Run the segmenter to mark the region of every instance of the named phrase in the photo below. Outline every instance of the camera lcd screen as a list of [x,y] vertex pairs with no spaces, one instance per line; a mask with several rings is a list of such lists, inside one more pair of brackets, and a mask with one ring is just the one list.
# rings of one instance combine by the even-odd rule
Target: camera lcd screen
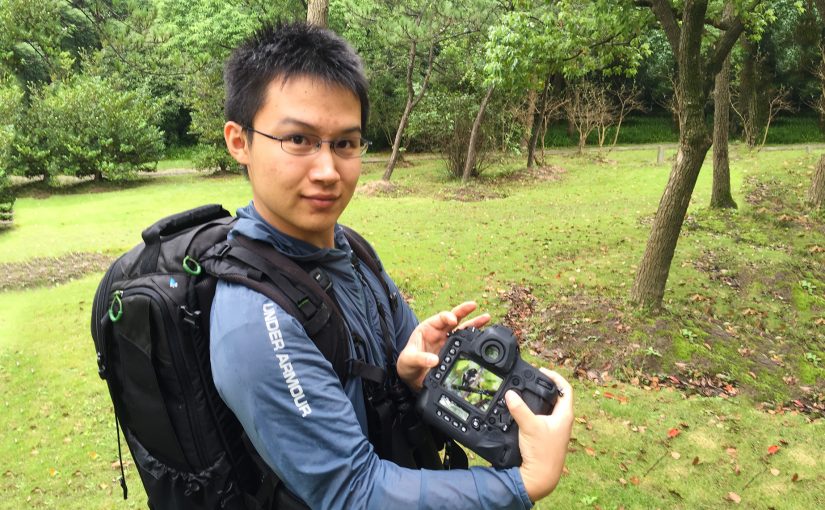
[[503,380],[492,372],[482,367],[475,362],[461,355],[455,362],[444,381],[444,386],[470,404],[476,407],[483,412],[487,411]]

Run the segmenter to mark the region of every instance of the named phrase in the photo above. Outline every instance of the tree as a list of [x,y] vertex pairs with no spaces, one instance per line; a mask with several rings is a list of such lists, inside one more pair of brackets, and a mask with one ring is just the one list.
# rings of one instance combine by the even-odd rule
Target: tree
[[[485,9],[477,9],[479,2],[471,5],[471,0],[420,0],[401,2],[395,0],[353,1],[345,2],[346,15],[345,22],[370,33],[369,38],[383,42],[385,49],[380,55],[390,61],[379,65],[395,67],[396,63],[403,63],[404,104],[392,143],[392,151],[382,179],[389,182],[401,155],[403,137],[413,111],[421,102],[430,87],[443,46],[455,39],[463,37],[473,30],[475,17],[485,15]],[[359,41],[363,39],[360,34],[354,38]]]
[[[713,134],[713,174],[710,207],[722,209],[727,208],[738,208],[732,196],[730,182],[730,167],[728,145],[730,126],[730,86],[731,64],[730,54],[724,60],[721,68],[716,76],[713,95],[714,109]],[[723,14],[723,22],[729,23],[733,10],[732,4],[727,0]]]
[[715,23],[722,29],[714,41],[706,41],[703,49],[703,35],[705,31],[705,21],[712,13],[708,13],[708,0],[687,0],[679,3],[679,10],[668,0],[639,0],[638,4],[650,8],[664,31],[676,60],[680,136],[678,153],[654,219],[650,235],[631,290],[631,300],[640,305],[656,309],[661,306],[671,263],[681,229],[698,175],[711,144],[710,132],[705,120],[704,107],[707,102],[713,81],[737,40],[746,28],[743,13],[755,14],[761,3],[760,0],[740,1],[728,23],[723,23],[717,17]]
[[713,136],[713,174],[710,207],[722,209],[727,208],[738,208],[732,196],[730,182],[730,169],[728,145],[730,126],[730,76],[731,70],[730,57],[724,60],[721,71],[716,75],[713,95],[714,107]]
[[532,116],[532,122],[527,150],[527,168],[534,166],[536,145],[544,122],[545,106],[551,94],[560,94],[564,81],[580,78],[596,71],[606,75],[623,74],[632,75],[649,50],[647,44],[641,39],[642,29],[647,22],[647,13],[633,9],[632,3],[621,0],[561,0],[554,3],[535,0],[517,4],[523,8],[505,14],[491,30],[486,47],[487,63],[485,67],[490,82],[507,91],[534,91],[539,95]]
[[[822,57],[818,71],[818,77],[820,81],[820,95],[817,107],[821,116],[825,119],[825,25],[825,6],[825,0],[814,0],[816,8],[820,17],[821,27],[820,49]],[[812,180],[807,199],[811,206],[818,209],[825,209],[825,154],[823,154],[815,170]]]

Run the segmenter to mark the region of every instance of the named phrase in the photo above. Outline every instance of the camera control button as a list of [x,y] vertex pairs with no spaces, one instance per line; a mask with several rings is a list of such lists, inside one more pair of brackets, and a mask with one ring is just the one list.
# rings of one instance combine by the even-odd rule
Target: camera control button
[[473,417],[471,421],[471,426],[476,430],[480,430],[481,426],[481,420],[477,417]]
[[466,426],[462,425],[460,428],[461,431],[465,433],[466,433],[468,429],[467,428]]
[[443,412],[439,409],[436,410],[436,415],[440,417],[443,415]]
[[459,347],[461,344],[462,343],[458,340],[455,340],[453,343],[453,344],[455,347]]
[[439,366],[439,370],[441,371],[445,371],[447,367],[445,367],[447,366],[443,364]]
[[497,401],[497,405],[501,407],[505,407],[505,400],[502,398],[501,398]]
[[450,348],[448,352],[450,353],[448,354],[455,355],[457,351],[455,350],[457,349],[451,348]]
[[501,409],[497,407],[494,407],[493,410],[493,415],[497,416],[501,414]]
[[510,429],[510,424],[505,423],[500,427],[502,431],[503,432],[507,433]]
[[441,379],[442,375],[442,373],[438,372],[437,371],[434,375],[435,379]]
[[444,361],[446,363],[450,363],[452,361],[452,357],[450,356],[445,356]]
[[449,423],[451,420],[450,416],[449,416],[445,414],[443,417],[444,420]]
[[458,428],[459,426],[460,428],[460,423],[457,421],[453,421],[452,423],[454,427]]

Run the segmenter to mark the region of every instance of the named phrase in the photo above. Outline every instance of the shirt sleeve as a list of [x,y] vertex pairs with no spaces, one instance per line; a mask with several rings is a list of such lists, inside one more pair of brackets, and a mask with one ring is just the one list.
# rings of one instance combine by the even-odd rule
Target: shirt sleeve
[[478,467],[467,470],[437,471],[406,469],[378,458],[360,426],[353,407],[351,381],[343,388],[331,365],[307,336],[300,323],[263,295],[242,286],[219,282],[211,314],[211,356],[213,376],[220,395],[238,418],[258,452],[288,488],[312,508],[334,509],[424,509],[447,508],[456,510],[484,508],[521,509],[533,506],[526,494],[517,468],[502,470]]

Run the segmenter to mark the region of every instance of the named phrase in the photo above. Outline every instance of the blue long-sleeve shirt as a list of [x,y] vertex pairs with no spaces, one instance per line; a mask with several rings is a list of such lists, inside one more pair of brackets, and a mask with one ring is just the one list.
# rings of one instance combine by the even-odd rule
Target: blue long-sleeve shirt
[[[330,362],[321,354],[298,321],[266,297],[241,285],[219,282],[211,313],[211,356],[213,376],[220,395],[240,421],[256,449],[287,487],[312,508],[331,509],[498,509],[522,509],[532,507],[517,468],[499,470],[482,467],[445,471],[406,469],[378,457],[369,442],[365,407],[360,378],[350,377],[343,388]],[[351,249],[339,226],[335,230],[335,248],[321,249],[283,234],[264,221],[251,205],[238,210],[239,220],[232,232],[267,242],[292,259],[312,262],[325,270],[333,282],[333,291],[351,331],[366,340],[368,363],[385,366],[377,302],[381,302],[398,353],[403,348],[418,321],[403,299],[393,313],[377,276],[367,269],[356,271],[351,262]],[[395,283],[385,274],[381,275],[394,293]],[[352,352],[352,336],[340,340],[350,344],[348,351]]]

